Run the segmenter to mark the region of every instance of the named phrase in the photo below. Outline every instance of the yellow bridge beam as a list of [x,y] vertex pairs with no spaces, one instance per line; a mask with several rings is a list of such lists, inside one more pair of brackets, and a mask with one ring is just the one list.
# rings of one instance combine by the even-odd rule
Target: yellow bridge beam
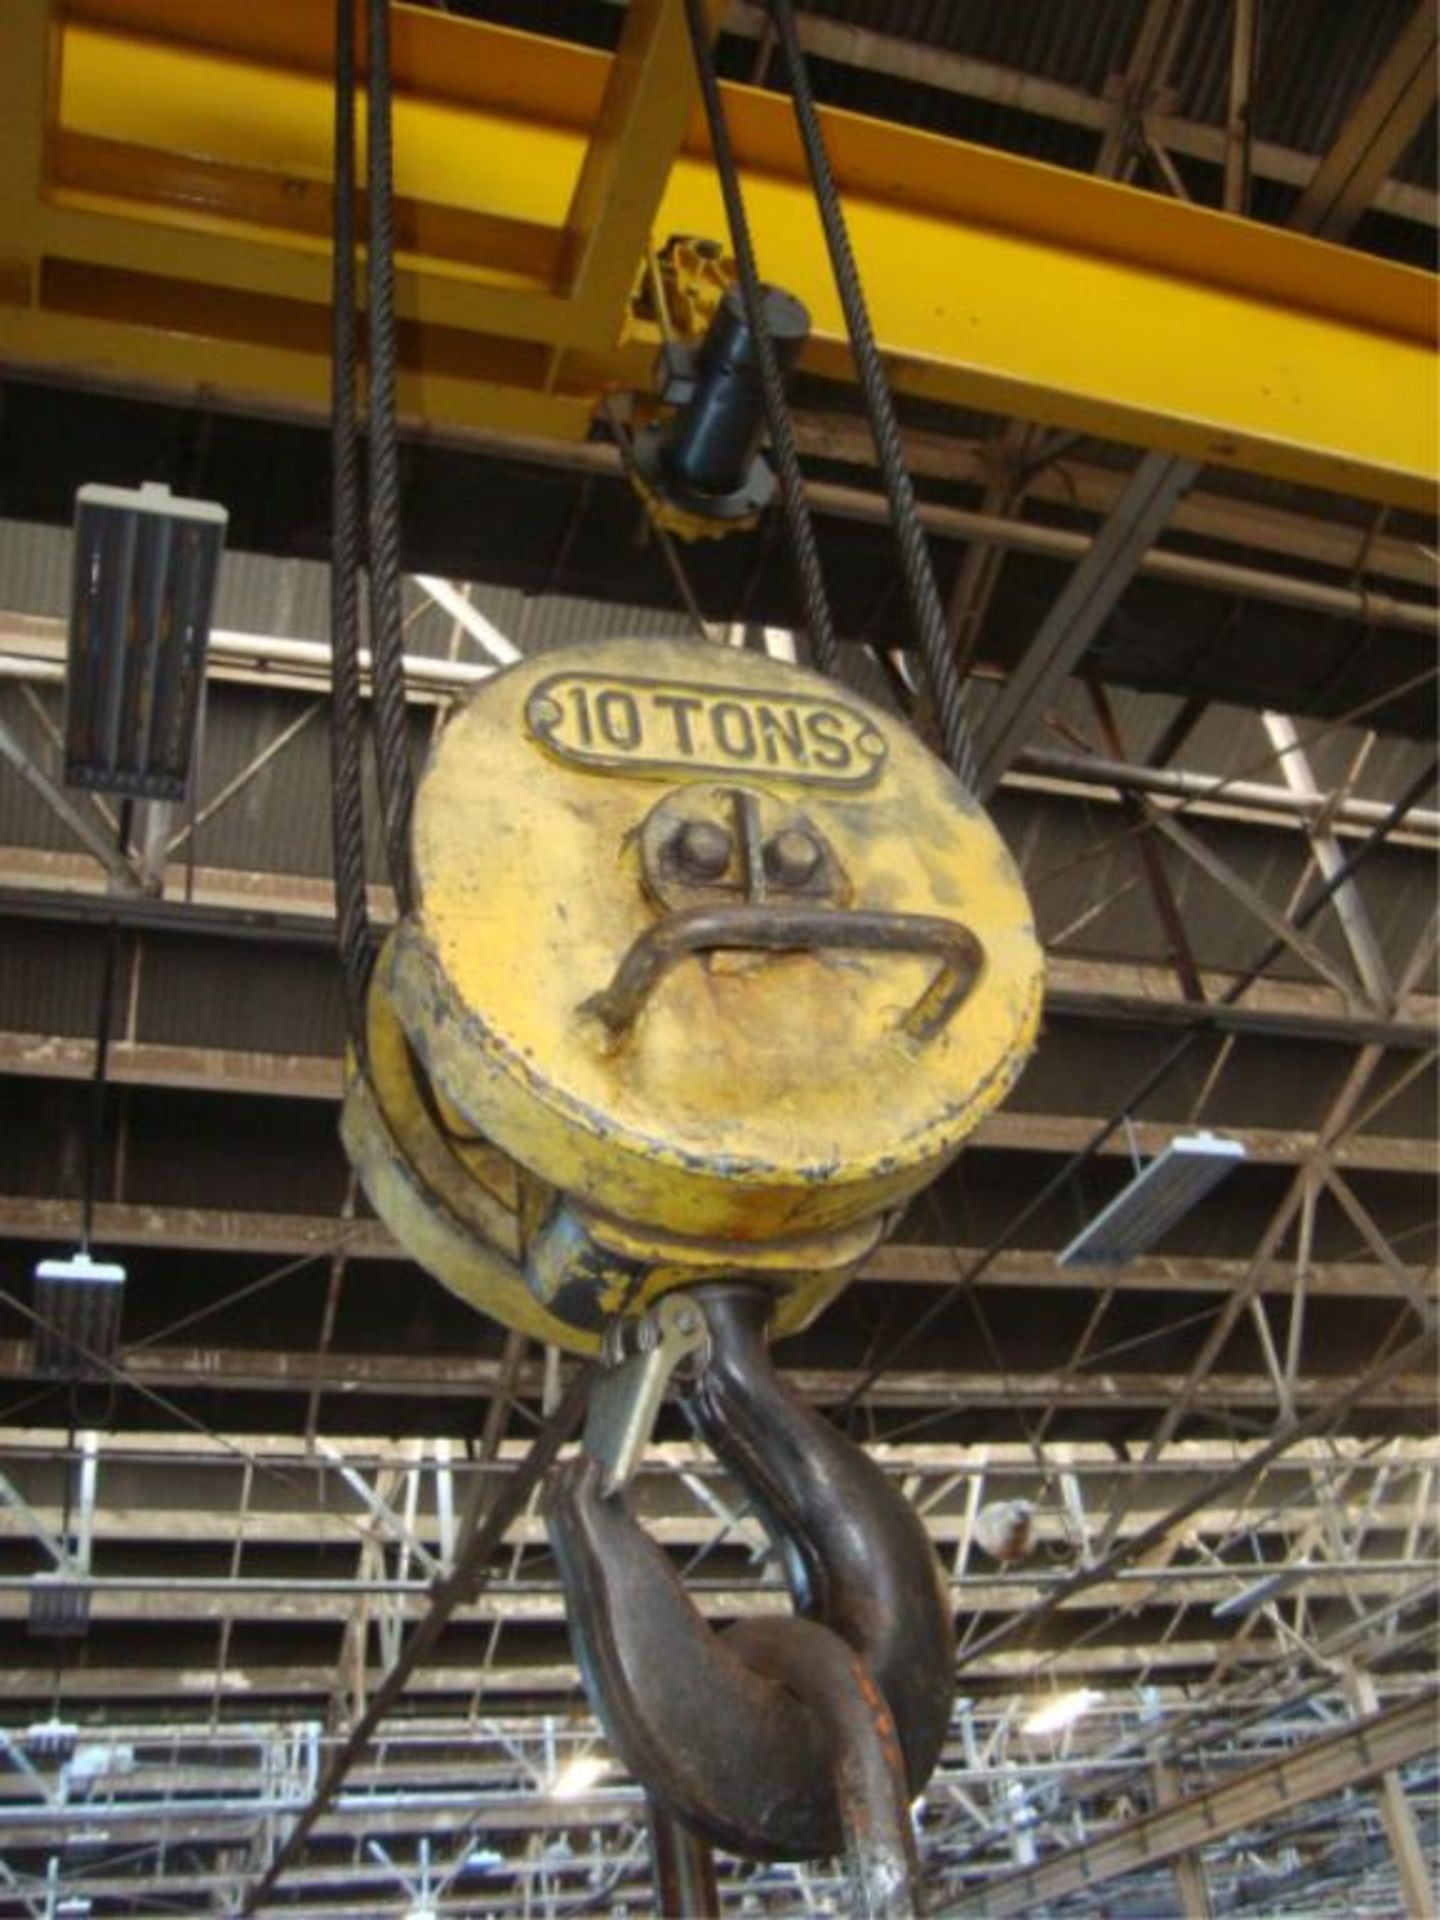
[[[1418,271],[1099,180],[834,109],[825,121],[880,339],[898,389],[1408,506],[1430,505],[1437,468],[1433,277]],[[0,14],[0,362],[262,408],[319,408],[325,400],[331,121],[329,0],[221,9],[204,0],[9,0]],[[695,114],[679,0],[634,0],[617,56],[398,4],[394,10],[402,411],[432,425],[583,438],[603,390],[646,384],[655,335],[630,309],[647,242],[678,232],[723,238],[724,220],[703,127]],[[726,88],[763,270],[809,305],[817,330],[805,364],[824,375],[849,376],[840,315],[787,103],[773,94]]]

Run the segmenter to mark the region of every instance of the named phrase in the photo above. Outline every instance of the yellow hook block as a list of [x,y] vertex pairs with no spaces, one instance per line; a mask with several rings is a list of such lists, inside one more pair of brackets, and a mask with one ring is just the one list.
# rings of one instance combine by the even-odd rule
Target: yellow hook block
[[[1002,842],[975,801],[903,723],[840,686],[768,657],[681,642],[623,640],[528,659],[489,680],[442,736],[419,789],[413,844],[417,908],[392,937],[371,990],[406,1045],[374,1050],[371,1088],[352,1099],[346,1136],[372,1200],[405,1244],[453,1285],[370,1157],[358,1149],[364,1100],[391,1114],[419,1112],[449,1145],[483,1141],[513,1162],[532,1201],[505,1262],[525,1277],[524,1321],[539,1311],[587,1346],[605,1311],[637,1308],[670,1285],[746,1272],[791,1296],[780,1324],[802,1324],[871,1251],[893,1209],[932,1179],[1015,1080],[1034,1042],[1041,1000],[1041,962],[1023,886]],[[507,1324],[521,1324],[515,1296],[481,1275],[466,1293]]]

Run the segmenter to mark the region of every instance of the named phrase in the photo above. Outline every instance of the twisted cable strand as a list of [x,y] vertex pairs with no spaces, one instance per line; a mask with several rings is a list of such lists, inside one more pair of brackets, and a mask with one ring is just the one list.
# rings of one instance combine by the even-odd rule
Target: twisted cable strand
[[874,442],[898,551],[911,622],[930,685],[946,758],[961,781],[973,791],[979,769],[963,687],[902,447],[897,423],[799,41],[792,0],[767,0],[790,81],[792,102],[806,155]]
[[794,562],[801,590],[814,664],[827,675],[839,676],[839,651],[800,466],[781,368],[764,307],[763,291],[720,90],[714,66],[701,0],[685,0],[686,20],[739,275],[739,284],[749,324],[755,338],[766,414]]
[[359,1058],[365,1059],[364,1005],[372,951],[367,909],[362,752],[364,717],[361,703],[358,576],[361,542],[357,419],[356,414],[354,0],[337,0],[331,343],[331,521],[330,629],[332,676],[330,704],[331,814],[337,933],[349,1036]]
[[368,131],[367,139],[369,227],[367,255],[369,472],[368,577],[376,758],[389,875],[402,913],[411,905],[409,831],[414,799],[404,667],[400,556],[400,483],[395,398],[396,363],[393,242],[393,149],[390,76],[389,0],[369,0]]

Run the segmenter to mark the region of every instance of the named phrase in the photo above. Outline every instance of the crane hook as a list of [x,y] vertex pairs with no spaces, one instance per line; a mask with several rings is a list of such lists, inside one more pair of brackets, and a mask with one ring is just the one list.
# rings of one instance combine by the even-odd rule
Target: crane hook
[[[943,1576],[920,1519],[873,1460],[791,1392],[775,1371],[768,1350],[769,1297],[754,1285],[714,1283],[667,1296],[653,1309],[651,1330],[601,1383],[581,1451],[555,1477],[546,1520],[569,1599],[571,1634],[593,1703],[626,1767],[673,1817],[731,1851],[763,1858],[812,1858],[848,1853],[863,1912],[879,1916],[912,1912],[914,1863],[908,1804],[930,1776],[947,1732],[954,1682],[954,1637]],[[718,1634],[706,1624],[667,1557],[636,1521],[624,1501],[624,1482],[638,1457],[637,1421],[617,1419],[617,1406],[655,1410],[657,1376],[681,1369],[682,1398],[716,1454],[740,1482],[778,1552],[800,1618],[745,1620]]]

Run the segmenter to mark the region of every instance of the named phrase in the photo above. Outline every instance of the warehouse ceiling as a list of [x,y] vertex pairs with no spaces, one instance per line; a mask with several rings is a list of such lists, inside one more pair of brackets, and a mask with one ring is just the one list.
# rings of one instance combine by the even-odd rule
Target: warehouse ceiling
[[[1066,672],[1038,674],[1060,596],[1132,495],[1136,448],[909,399],[905,438],[982,736],[997,742],[991,811],[1029,886],[1049,968],[1043,1037],[1019,1088],[822,1319],[777,1352],[806,1397],[846,1418],[922,1513],[949,1572],[961,1641],[960,1699],[941,1768],[914,1812],[934,1912],[1199,1913],[1297,1914],[1402,1912],[1438,1826],[1435,1760],[1407,1715],[1433,1713],[1437,1579],[1435,1392],[1435,533],[1421,513],[1213,466],[1198,472],[1148,546],[1105,562],[1112,610]],[[0,1400],[0,1915],[239,1911],[561,1388],[558,1358],[485,1322],[404,1258],[356,1190],[336,1133],[344,1018],[331,930],[326,435],[317,419],[17,363],[0,386]],[[1238,191],[1248,217],[1280,228],[1301,218],[1312,174],[1366,129],[1388,160],[1330,237],[1413,268],[1434,265],[1434,96],[1373,102],[1415,11],[1403,1],[1258,0],[1248,168],[1226,158],[1234,19],[1228,0],[840,1],[806,10],[817,90],[827,102],[1214,207]],[[313,1915],[649,1912],[644,1803],[600,1739],[569,1652],[558,1576],[534,1502],[507,1534],[486,1592],[458,1610],[272,1893],[266,1909]],[[435,424],[406,438],[401,485],[412,742],[418,754],[492,665],[485,623],[529,654],[604,636],[708,634],[709,643],[783,649],[801,618],[779,525],[681,551],[682,590],[601,429],[571,446]],[[58,788],[72,504],[78,484],[150,479],[230,511],[195,795],[167,815],[141,807],[124,857],[103,802]],[[911,706],[903,607],[866,434],[850,387],[806,373],[796,388],[802,452],[851,685],[896,710]],[[781,1570],[736,1489],[667,1409],[635,1504],[716,1623],[785,1609]],[[60,1385],[36,1373],[33,1267],[74,1245],[88,1166],[99,1169],[94,1245],[128,1269],[119,1354],[105,1379]],[[1173,1134],[1200,1126],[1244,1143],[1246,1163],[1160,1242],[1118,1268],[1060,1267],[1058,1252]],[[727,1914],[843,1911],[842,1871],[721,1861]],[[624,11],[601,0],[468,1],[447,10],[610,47]],[[719,48],[730,77],[781,83],[759,7],[732,6]],[[113,953],[109,1095],[95,1133],[95,1032]],[[1068,1729],[1026,1732],[1036,1708],[1084,1689],[1086,1710]],[[572,1799],[553,1790],[577,1756],[606,1764]],[[394,911],[372,848],[372,902]]]

